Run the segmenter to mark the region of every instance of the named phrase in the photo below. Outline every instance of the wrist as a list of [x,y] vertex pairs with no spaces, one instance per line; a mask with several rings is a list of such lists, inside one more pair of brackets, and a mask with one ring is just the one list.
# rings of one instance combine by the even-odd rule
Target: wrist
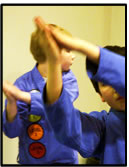
[[12,101],[14,102],[10,101],[12,102],[8,101],[6,109],[6,118],[8,122],[13,122],[17,114],[17,110],[16,101]]
[[6,115],[7,122],[8,121],[10,123],[11,123],[15,120],[16,116],[15,114],[14,116],[9,114],[8,112]]
[[53,72],[53,69],[55,72],[56,69],[60,69],[61,67],[61,62],[59,61],[55,61],[53,62],[48,62],[48,70]]
[[46,96],[46,101],[48,104],[52,104],[53,103],[59,98],[62,88],[62,72],[61,65],[62,64],[58,63],[51,66],[48,66],[48,77],[46,89],[47,90],[46,93],[47,91]]
[[100,50],[98,46],[86,41],[82,40],[80,42],[80,52],[84,54],[86,56],[88,56],[86,57],[94,63],[97,64],[99,64]]
[[84,53],[85,49],[85,41],[78,38],[74,38],[75,44],[75,50],[80,52],[83,53]]

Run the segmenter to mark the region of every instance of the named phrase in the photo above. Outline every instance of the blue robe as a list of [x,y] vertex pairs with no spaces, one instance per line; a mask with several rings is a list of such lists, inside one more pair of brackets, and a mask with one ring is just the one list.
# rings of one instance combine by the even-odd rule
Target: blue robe
[[[46,113],[57,138],[61,143],[74,149],[78,151],[82,156],[87,158],[90,157],[96,157],[100,158],[101,164],[120,164],[126,165],[125,158],[125,135],[126,137],[125,130],[125,111],[117,111],[111,108],[109,114],[104,110],[100,112],[94,111],[89,114],[81,112],[77,109],[75,109],[68,96],[68,94],[63,86],[61,95],[55,103],[51,105],[45,105],[44,102],[44,90],[43,93],[43,102],[46,109]],[[119,55],[102,48],[100,48],[100,61],[98,67],[92,64],[93,67],[88,69],[88,76],[92,79],[102,82],[113,87],[121,96],[125,97],[125,58]]]
[[[77,151],[74,150],[62,144],[56,140],[54,133],[45,113],[45,109],[42,102],[42,95],[41,93],[46,82],[45,81],[42,77],[37,69],[37,66],[35,66],[32,71],[29,72],[20,77],[16,80],[15,85],[20,89],[27,92],[30,92],[31,96],[31,104],[29,105],[21,101],[17,101],[18,112],[16,117],[14,121],[11,123],[7,122],[6,117],[6,110],[4,110],[3,117],[3,128],[5,135],[9,137],[10,138],[18,137],[19,139],[19,149],[18,162],[21,164],[51,164],[58,163],[73,164],[77,164],[78,162],[78,156]],[[71,70],[67,72],[63,72],[63,80],[64,88],[68,93],[71,102],[73,103],[78,96],[79,92],[78,93],[78,88],[77,81]],[[6,99],[5,107],[5,109],[7,104],[7,100]],[[14,151],[9,149],[10,153]]]

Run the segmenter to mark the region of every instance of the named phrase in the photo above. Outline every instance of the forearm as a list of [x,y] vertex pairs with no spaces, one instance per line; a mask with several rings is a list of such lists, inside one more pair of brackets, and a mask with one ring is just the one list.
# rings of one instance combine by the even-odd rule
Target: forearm
[[3,84],[3,89],[4,93],[8,100],[9,101],[11,102],[9,103],[15,102],[13,101],[20,100],[26,102],[28,104],[32,103],[31,102],[31,97],[29,92],[26,92],[19,89],[19,88],[12,84],[7,81],[4,81]]
[[48,78],[46,88],[46,102],[49,104],[51,104],[55,102],[60,96],[62,89],[62,77],[61,64],[59,63],[55,64],[48,64]]
[[22,126],[21,120],[18,113],[17,115],[16,113],[15,119],[11,122],[10,123],[7,119],[7,110],[8,109],[4,110],[3,115],[3,130],[6,136],[10,138],[13,138],[19,136],[21,134]]
[[[88,61],[87,66],[87,70],[89,78],[100,82],[106,83],[104,84],[109,85],[113,87],[121,96],[125,97],[125,59],[124,57],[110,51],[106,49],[102,48],[100,48],[100,58],[99,65],[95,71],[95,66],[92,67],[92,65],[90,61]],[[110,68],[109,70],[109,66],[110,64]],[[95,73],[93,72],[96,71]]]
[[16,98],[19,100],[23,101],[28,104],[32,103],[31,102],[31,98],[30,93],[24,92],[20,90],[19,89],[17,94],[16,92],[15,95],[16,93],[15,98],[14,97],[11,97],[11,99],[7,94],[6,92],[7,97],[8,96],[8,100],[6,109],[7,111],[6,115],[8,123],[9,122],[13,122],[17,114],[17,100],[15,99]]
[[82,40],[80,39],[76,39],[76,41],[78,44],[77,51],[78,51],[82,53],[87,56],[87,58],[96,64],[99,64],[100,51],[99,47],[87,41]]
[[[56,137],[61,143],[76,150],[81,153],[84,157],[88,156],[92,156],[94,152],[100,141],[104,127],[104,120],[96,116],[97,118],[94,117],[87,114],[82,113],[75,109],[72,103],[66,90],[63,87],[62,92],[60,98],[54,104],[50,105],[46,105],[44,104],[46,113],[50,122]],[[93,134],[91,138],[91,133]],[[90,134],[88,133],[91,132]]]
[[19,100],[23,101],[28,104],[32,103],[31,102],[31,97],[30,93],[22,91],[21,90],[21,95],[19,99]]
[[63,47],[68,49],[77,51],[83,53],[86,57],[87,55],[87,58],[97,64],[99,63],[99,59],[100,53],[99,47],[87,41],[79,39],[80,38],[71,37],[52,27],[51,28],[51,32],[55,39],[56,39],[57,43]]
[[13,122],[17,114],[17,108],[16,101],[12,102],[9,102],[7,103],[6,112],[7,110],[6,114],[6,118],[8,122]]

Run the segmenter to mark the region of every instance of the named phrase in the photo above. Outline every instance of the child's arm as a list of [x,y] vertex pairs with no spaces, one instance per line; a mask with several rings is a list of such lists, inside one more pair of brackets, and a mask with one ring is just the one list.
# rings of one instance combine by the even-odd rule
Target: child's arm
[[96,151],[100,149],[99,146],[100,142],[103,137],[103,133],[105,130],[105,122],[107,114],[106,111],[101,112],[94,112],[89,114],[83,113],[76,109],[74,107],[70,99],[70,97],[68,93],[65,89],[64,87],[63,87],[61,95],[59,99],[54,104],[50,105],[48,105],[44,104],[45,95],[43,98],[43,105],[45,106],[45,110],[47,115],[55,134],[56,138],[63,144],[76,150],[84,157],[88,157],[95,156],[96,152]]
[[[46,34],[48,42],[47,42],[49,46],[48,50],[52,53],[48,55],[50,59],[48,59],[50,65],[51,63],[52,67],[52,69],[49,65],[49,69],[50,73],[48,75],[49,81],[48,79],[47,86],[49,82],[49,84],[53,84],[54,82],[54,85],[50,87],[48,86],[46,87],[47,101],[49,103],[55,103],[51,105],[45,105],[46,110],[45,110],[49,120],[52,126],[56,136],[58,140],[62,143],[79,151],[82,156],[87,157],[94,156],[94,155],[99,148],[100,142],[103,138],[103,132],[105,132],[105,122],[107,114],[105,111],[100,113],[96,112],[92,115],[82,113],[75,109],[73,105],[70,100],[68,93],[65,90],[62,84],[61,78],[61,70],[60,68],[58,72],[53,68],[58,69],[58,63],[55,62],[59,60],[59,54],[53,54],[54,50],[52,49],[59,47],[55,44],[54,47],[52,47],[55,42],[54,40],[48,33],[45,29],[45,25],[40,22],[40,18],[37,22],[37,23],[43,32]],[[97,50],[99,50],[100,49],[95,47],[94,53],[92,59],[89,60],[95,59],[96,65],[99,61],[99,54]],[[71,48],[76,50],[77,44],[78,42],[73,44],[73,41],[69,41],[69,45],[72,44]],[[87,54],[90,56],[92,51],[91,46]],[[56,98],[51,100],[51,96],[56,96]],[[54,92],[55,87],[59,95],[56,95],[56,91]],[[43,100],[46,99],[45,93],[44,95]],[[52,79],[50,83],[50,78]],[[80,49],[78,48],[77,48],[78,51]],[[58,77],[58,81],[56,80]]]
[[117,54],[107,50],[108,49],[101,48],[95,45],[83,40],[76,38],[71,37],[63,33],[59,30],[54,28],[55,27],[51,27],[51,31],[58,44],[65,48],[78,51],[82,53],[86,56],[88,60],[92,62],[92,66],[96,67],[95,66],[95,64],[98,64],[98,69],[96,68],[97,75],[93,76],[92,70],[88,72],[89,77],[96,80],[97,81],[103,82],[108,85],[112,86],[121,96],[125,96],[125,58]]
[[45,41],[45,45],[42,45],[42,41],[40,42],[40,46],[45,48],[44,49],[45,55],[47,56],[48,66],[48,71],[47,78],[48,76],[46,87],[46,102],[50,104],[54,103],[59,97],[61,93],[62,87],[62,74],[61,65],[60,54],[60,50],[57,44],[53,38],[50,34],[49,30],[42,19],[39,17],[38,16],[35,20],[36,25],[37,25],[42,33],[43,38]]
[[88,59],[92,61],[96,64],[100,64],[99,63],[100,50],[99,47],[87,41],[81,40],[81,39],[69,36],[67,34],[63,33],[59,30],[51,26],[50,25],[50,29],[53,36],[58,44],[62,47],[72,50],[78,51],[82,53],[86,56],[87,56]]
[[87,71],[89,78],[93,79],[93,80],[101,82],[107,85],[109,85],[113,87],[121,96],[125,97],[125,57],[122,56],[108,50],[103,48],[100,48],[100,56],[99,65],[97,66],[95,66],[95,64],[88,60],[87,61],[87,66],[86,64],[87,70]]
[[[48,65],[48,78],[46,88],[46,94],[44,94],[46,102],[50,104],[55,103],[56,107],[52,105],[47,108],[46,112],[54,130],[57,138],[63,143],[73,148],[78,150],[83,156],[91,156],[96,148],[100,140],[101,136],[100,131],[101,133],[101,128],[99,129],[95,128],[98,121],[94,124],[95,120],[89,121],[89,118],[85,119],[84,116],[80,116],[80,113],[80,112],[75,110],[73,106],[69,96],[67,92],[64,87],[61,97],[60,96],[62,89],[63,85],[62,84],[62,75],[59,56],[58,47],[53,39],[50,35],[48,31],[45,30],[45,26],[42,22],[41,18],[36,19],[36,23],[40,28],[41,26],[41,31],[43,31],[46,36],[46,42],[48,46],[49,46],[47,50],[48,54],[47,53]],[[100,136],[95,135],[95,137],[91,138],[86,134],[89,130],[89,127],[91,131],[92,130],[93,134],[97,134]],[[84,127],[85,121],[87,121],[90,123],[92,127],[91,128],[88,124],[87,128]],[[60,97],[61,101],[56,102],[56,100]],[[83,126],[80,119],[80,118],[81,117],[83,120]],[[85,135],[83,135],[83,131],[85,132]],[[55,54],[55,52],[57,48],[57,52]],[[100,127],[102,126],[100,122]],[[47,96],[47,101],[46,99]]]
[[[5,102],[5,109],[3,113],[3,130],[6,136],[12,138],[16,137],[20,135],[22,131],[23,125],[22,119],[20,118],[20,114],[18,114],[19,106],[17,103],[17,100],[22,100],[29,104],[30,102],[30,97],[29,93],[25,92],[23,92],[17,88],[17,87],[6,81],[3,84],[3,91],[7,99]],[[24,113],[26,109],[24,107]],[[21,104],[20,105],[21,107]]]
[[30,104],[31,98],[29,93],[25,92],[22,91],[17,88],[17,87],[6,81],[4,81],[3,86],[3,91],[8,100],[6,109],[7,111],[7,118],[8,122],[13,122],[17,114],[17,103],[16,105],[17,100],[20,100],[25,102],[29,104]]

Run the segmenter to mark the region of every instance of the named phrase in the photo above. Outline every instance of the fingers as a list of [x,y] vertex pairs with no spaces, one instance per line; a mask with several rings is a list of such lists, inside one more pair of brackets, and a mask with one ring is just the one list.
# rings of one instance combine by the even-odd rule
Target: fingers
[[16,101],[15,97],[13,96],[11,92],[12,91],[11,88],[13,88],[9,86],[11,85],[8,81],[4,81],[3,84],[3,91],[6,97],[9,102],[13,102]]
[[8,90],[8,86],[10,86],[10,83],[7,81],[3,81],[3,90],[5,94]]
[[[38,34],[41,34],[39,35],[40,41],[41,46],[47,43],[47,38],[49,38],[47,34],[48,32],[47,33],[48,29],[47,27],[48,27],[43,19],[39,16],[37,17],[35,17],[34,21],[38,29],[37,30]],[[38,32],[39,31],[41,32]],[[40,38],[41,37],[43,38]]]
[[51,31],[52,35],[58,44],[62,47],[67,49],[72,50],[76,47],[74,45],[74,41],[73,37],[70,36],[66,34],[58,29],[54,28],[51,28]]
[[58,45],[58,46],[66,48],[72,50],[77,50],[78,48],[78,44],[74,38],[61,31],[61,30],[50,25],[47,25],[43,19],[39,16],[35,18],[34,21],[38,28],[40,29],[43,34],[45,33],[48,39],[49,38],[53,39],[49,36],[53,35],[52,36],[55,42],[56,41]]
[[66,48],[66,49],[79,51],[80,47],[80,40],[77,38],[71,36],[64,32],[59,29],[52,26],[48,26],[51,28],[51,33],[54,39],[55,39],[59,46],[63,47],[61,48]]
[[45,28],[46,32],[45,30],[46,35],[46,39],[47,39],[49,46],[51,43],[52,47],[55,42],[53,38],[47,28],[46,30]]
[[50,32],[50,28],[40,16],[39,16],[34,19],[35,23],[39,28],[42,32],[45,32],[46,37],[49,42],[49,43],[54,41],[52,37],[51,36]]
[[46,55],[49,60],[54,60],[54,58],[57,58],[59,53],[59,48],[56,42],[51,33],[51,31],[49,25],[46,24],[43,19],[39,16],[37,17],[36,17],[34,21],[35,21],[35,24],[39,27],[40,31],[41,37],[39,41],[41,48],[43,48],[44,51]]
[[11,96],[11,90],[10,83],[8,81],[4,81],[3,84],[3,91],[6,96]]
[[15,98],[19,95],[19,91],[20,91],[17,87],[7,81],[4,81],[3,84],[3,90],[6,96],[11,96]]
[[48,29],[46,29],[45,33],[46,31],[46,38],[48,42],[48,46],[51,50],[52,54],[53,52],[55,56],[59,54],[59,48],[56,42],[52,36],[51,35]]
[[43,19],[39,16],[34,19],[35,24],[39,27],[40,30],[44,30],[45,26],[45,23]]
[[17,101],[16,100],[15,97],[14,97],[9,93],[11,92],[6,92],[5,95],[8,101],[13,102]]

